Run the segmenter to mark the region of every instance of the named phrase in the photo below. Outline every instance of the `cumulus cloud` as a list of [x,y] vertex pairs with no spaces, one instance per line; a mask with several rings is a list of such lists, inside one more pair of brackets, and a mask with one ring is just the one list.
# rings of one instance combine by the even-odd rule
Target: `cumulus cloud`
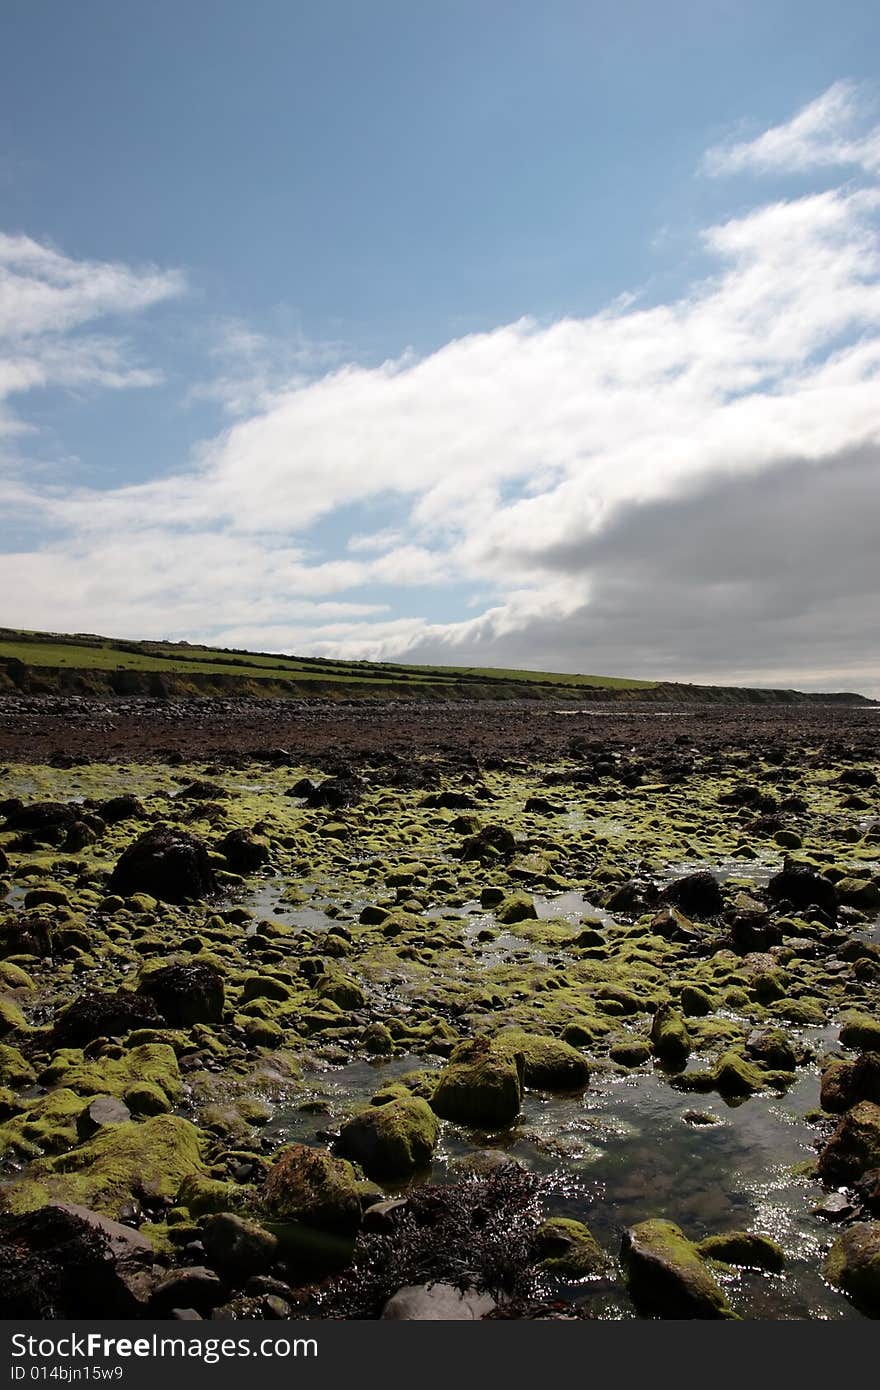
[[[226,350],[242,370],[217,379],[216,392],[233,419],[187,466],[159,479],[97,492],[31,490],[25,501],[60,533],[53,546],[0,560],[0,584],[16,596],[17,620],[32,626],[104,628],[133,635],[180,635],[319,654],[451,661],[763,683],[880,687],[869,657],[880,583],[869,525],[880,493],[880,264],[875,149],[855,88],[839,83],[786,124],[706,157],[713,172],[804,170],[845,164],[862,170],[861,181],[772,201],[704,229],[701,245],[714,267],[675,301],[644,306],[626,297],[592,316],[542,324],[528,319],[450,342],[426,358],[338,366],[274,359],[270,341],[228,324]],[[448,593],[455,587],[459,612],[479,598],[476,616],[455,616]],[[448,621],[423,619],[426,593]]]

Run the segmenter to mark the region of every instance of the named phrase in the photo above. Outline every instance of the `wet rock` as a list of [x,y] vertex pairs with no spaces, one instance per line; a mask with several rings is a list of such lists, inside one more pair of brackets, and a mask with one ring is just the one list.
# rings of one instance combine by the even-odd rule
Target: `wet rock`
[[237,1288],[253,1275],[261,1274],[272,1267],[278,1255],[278,1239],[258,1223],[226,1211],[207,1217],[202,1227],[204,1247],[211,1264]]
[[380,1104],[375,1103],[346,1122],[341,1129],[337,1147],[340,1153],[360,1164],[368,1178],[380,1181],[406,1177],[430,1165],[439,1138],[439,1124],[429,1105],[422,1099],[415,1096],[400,1094]]
[[610,1260],[585,1225],[573,1219],[555,1217],[545,1221],[537,1232],[535,1253],[542,1269],[547,1272],[568,1279],[580,1279],[602,1275],[609,1270]]
[[6,802],[6,829],[26,832],[38,843],[59,843],[66,833],[70,825],[79,818],[80,807],[52,801],[37,802],[25,805],[20,802]]
[[702,919],[716,916],[722,912],[724,905],[720,884],[714,875],[707,871],[702,870],[684,876],[667,885],[661,892],[662,901],[673,905],[689,916]]
[[225,998],[223,979],[218,969],[209,962],[194,960],[186,964],[176,963],[150,970],[141,980],[138,986],[138,995],[151,1001],[163,1019],[173,1027],[189,1026],[198,1023],[218,1023],[222,1020]]
[[818,1165],[820,1176],[830,1186],[856,1182],[867,1170],[880,1166],[880,1105],[864,1100],[847,1112],[820,1154]]
[[127,896],[143,892],[163,901],[181,903],[206,897],[216,891],[216,881],[206,846],[194,836],[176,828],[158,826],[143,833],[123,853],[114,869],[109,882],[109,891]]
[[655,1219],[639,1223],[626,1231],[622,1239],[621,1254],[628,1290],[638,1310],[649,1316],[683,1319],[720,1319],[734,1316],[720,1287],[704,1263],[696,1247],[684,1235],[680,1228],[670,1221]]
[[0,1215],[0,1304],[5,1318],[40,1319],[134,1317],[141,1311],[149,1286],[151,1269],[155,1256],[146,1237],[90,1211],[72,1204],[54,1204],[20,1215]]
[[416,1285],[403,1287],[387,1301],[381,1313],[381,1319],[406,1320],[480,1320],[499,1306],[491,1296],[471,1291],[462,1292],[452,1285],[436,1283],[429,1285]]
[[650,1034],[651,1044],[656,1055],[667,1065],[675,1067],[684,1067],[690,1052],[690,1041],[686,1025],[680,1014],[669,1003],[659,1007],[653,1017]]
[[301,1144],[292,1144],[279,1153],[268,1172],[260,1194],[261,1206],[268,1216],[344,1235],[355,1234],[361,1222],[361,1205],[351,1164],[322,1150]]
[[151,1300],[150,1311],[154,1316],[169,1312],[173,1308],[187,1309],[192,1308],[204,1316],[223,1303],[227,1293],[225,1284],[214,1271],[205,1267],[194,1266],[173,1272],[156,1286]]
[[270,855],[269,846],[247,829],[234,829],[221,839],[218,846],[233,873],[246,874],[254,872],[268,862]]
[[811,870],[794,866],[787,861],[783,870],[771,878],[767,885],[767,894],[773,900],[779,902],[783,901],[800,910],[812,907],[818,907],[832,916],[836,915],[838,904],[837,890],[829,880]]
[[880,1216],[880,1167],[864,1172],[856,1185],[855,1190],[859,1199],[869,1213],[876,1216]]
[[861,1101],[869,1101],[880,1105],[880,1052],[865,1052],[855,1061],[832,1060],[823,1071],[821,1080],[820,1101],[822,1108],[830,1113],[841,1113]]
[[459,851],[460,858],[465,861],[475,861],[488,865],[495,862],[509,860],[516,853],[517,847],[516,841],[512,833],[504,827],[496,825],[487,825],[476,833],[468,836],[464,841]]
[[839,1038],[843,1046],[861,1050],[880,1051],[880,1020],[869,1015],[858,1011],[851,1011],[842,1017]]
[[770,1068],[786,1071],[793,1071],[798,1063],[798,1056],[784,1031],[776,1028],[768,1028],[755,1031],[749,1035],[745,1045],[745,1051],[751,1059]]
[[517,892],[506,895],[496,908],[496,916],[498,921],[505,925],[514,925],[525,920],[536,920],[538,915],[532,897],[524,892]]
[[861,878],[853,876],[848,876],[837,880],[835,886],[839,901],[845,905],[854,907],[865,912],[873,912],[880,904],[880,885],[869,878]]
[[431,1101],[431,1107],[440,1117],[464,1124],[487,1128],[510,1126],[518,1116],[522,1098],[524,1058],[508,1058],[494,1050],[487,1039],[477,1038],[461,1045],[452,1052],[448,1066],[444,1068]]
[[697,1243],[696,1248],[702,1257],[714,1259],[732,1265],[764,1269],[770,1272],[778,1273],[784,1269],[785,1256],[781,1247],[769,1237],[756,1233],[744,1231],[734,1231],[711,1236]]
[[567,1092],[582,1091],[590,1082],[590,1068],[587,1059],[575,1047],[564,1041],[548,1035],[533,1034],[520,1030],[499,1034],[494,1041],[494,1048],[516,1065],[518,1056],[523,1057],[523,1080],[525,1086],[541,1090]]
[[120,990],[115,993],[93,991],[81,996],[62,1011],[55,1021],[52,1034],[54,1047],[81,1047],[100,1037],[122,1037],[133,1030],[161,1024],[162,1018],[152,1001],[129,991]]
[[855,1214],[856,1208],[848,1197],[843,1192],[831,1192],[811,1209],[813,1214],[827,1221],[836,1222],[847,1220]]
[[125,1103],[116,1097],[108,1095],[97,1097],[88,1104],[78,1116],[76,1124],[77,1136],[82,1140],[88,1140],[104,1126],[125,1123],[131,1119],[131,1113]]
[[854,1224],[836,1239],[825,1261],[824,1272],[830,1282],[844,1291],[861,1310],[871,1317],[880,1317],[880,1221]]
[[97,812],[106,825],[114,825],[128,819],[143,819],[146,815],[145,809],[138,797],[132,794],[125,794],[110,798],[98,804]]

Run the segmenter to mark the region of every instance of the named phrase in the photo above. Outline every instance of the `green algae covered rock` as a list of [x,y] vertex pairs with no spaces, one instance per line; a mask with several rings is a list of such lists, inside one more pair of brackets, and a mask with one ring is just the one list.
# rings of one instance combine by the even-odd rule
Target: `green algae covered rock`
[[854,1224],[835,1240],[825,1261],[824,1272],[830,1282],[844,1291],[860,1309],[870,1317],[880,1317],[880,1222],[875,1221]]
[[269,1170],[260,1193],[260,1205],[266,1216],[284,1222],[293,1222],[324,1231],[353,1235],[360,1225],[361,1209],[354,1170],[349,1162],[334,1157],[325,1150],[296,1143],[288,1146],[278,1154]]
[[598,1276],[607,1272],[610,1266],[610,1260],[585,1225],[573,1219],[554,1217],[545,1221],[537,1233],[536,1253],[543,1271],[568,1279],[580,1279]]
[[341,1129],[338,1145],[341,1154],[360,1163],[368,1178],[380,1180],[405,1177],[430,1165],[439,1135],[439,1125],[434,1113],[426,1101],[415,1096],[403,1094],[372,1105],[349,1120]]
[[139,1196],[174,1197],[185,1177],[204,1171],[197,1129],[185,1119],[165,1114],[140,1123],[130,1122],[104,1128],[90,1141],[59,1156],[34,1161],[26,1179],[6,1190],[12,1211],[30,1211],[51,1201],[71,1202],[117,1218],[128,1201]]
[[487,1128],[512,1125],[518,1115],[522,1098],[524,1063],[522,1055],[507,1057],[493,1048],[488,1038],[476,1038],[456,1047],[441,1075],[431,1101],[432,1110],[443,1118],[464,1124]]
[[819,1156],[818,1169],[823,1180],[831,1186],[856,1181],[863,1172],[880,1166],[880,1106],[866,1100],[852,1107],[844,1116]]
[[690,1051],[690,1041],[687,1028],[681,1015],[668,1003],[660,1007],[654,1015],[651,1027],[650,1038],[655,1054],[664,1062],[671,1066],[684,1066]]
[[526,920],[536,920],[538,915],[532,897],[525,892],[519,891],[506,895],[494,911],[498,921],[505,925],[513,925]]
[[519,1030],[501,1034],[493,1040],[493,1049],[515,1063],[516,1057],[521,1054],[524,1060],[524,1084],[528,1087],[550,1091],[572,1092],[584,1089],[589,1083],[590,1069],[586,1058],[570,1044],[552,1036],[532,1034]]
[[869,1015],[858,1011],[850,1011],[842,1016],[839,1038],[842,1045],[854,1049],[880,1051],[880,1020]]
[[648,1316],[682,1319],[721,1319],[734,1317],[724,1293],[705,1264],[697,1248],[673,1222],[653,1218],[637,1224],[624,1233],[621,1253],[628,1290],[638,1310]]
[[756,1233],[744,1231],[734,1231],[708,1237],[696,1244],[696,1248],[701,1256],[733,1265],[763,1269],[776,1273],[781,1272],[785,1264],[785,1256],[781,1247],[769,1237]]

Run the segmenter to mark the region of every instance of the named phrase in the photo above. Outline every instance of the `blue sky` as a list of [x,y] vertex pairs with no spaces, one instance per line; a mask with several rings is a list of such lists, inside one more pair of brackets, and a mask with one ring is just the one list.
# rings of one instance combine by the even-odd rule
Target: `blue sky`
[[294,3],[30,3],[6,0],[0,67],[0,578],[6,624],[212,640],[283,650],[880,690],[872,633],[879,583],[863,521],[878,500],[878,272],[876,262],[880,15],[870,3],[546,3]]

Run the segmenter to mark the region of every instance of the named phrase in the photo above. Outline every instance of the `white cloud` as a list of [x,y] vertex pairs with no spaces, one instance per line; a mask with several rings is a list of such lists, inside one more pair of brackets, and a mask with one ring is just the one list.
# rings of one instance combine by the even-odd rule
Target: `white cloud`
[[186,282],[180,272],[148,267],[137,270],[123,264],[76,260],[28,237],[0,234],[0,436],[27,432],[29,427],[3,404],[11,397],[50,384],[74,389],[89,385],[112,389],[150,386],[162,378],[160,372],[131,362],[127,342],[120,337],[79,331],[98,319],[136,314],[183,292]]
[[865,101],[856,84],[840,80],[803,108],[789,121],[765,131],[754,139],[717,146],[707,152],[703,165],[704,171],[714,176],[745,172],[772,173],[800,173],[827,168],[858,167],[870,174],[880,173],[880,126],[874,126],[863,132]]

